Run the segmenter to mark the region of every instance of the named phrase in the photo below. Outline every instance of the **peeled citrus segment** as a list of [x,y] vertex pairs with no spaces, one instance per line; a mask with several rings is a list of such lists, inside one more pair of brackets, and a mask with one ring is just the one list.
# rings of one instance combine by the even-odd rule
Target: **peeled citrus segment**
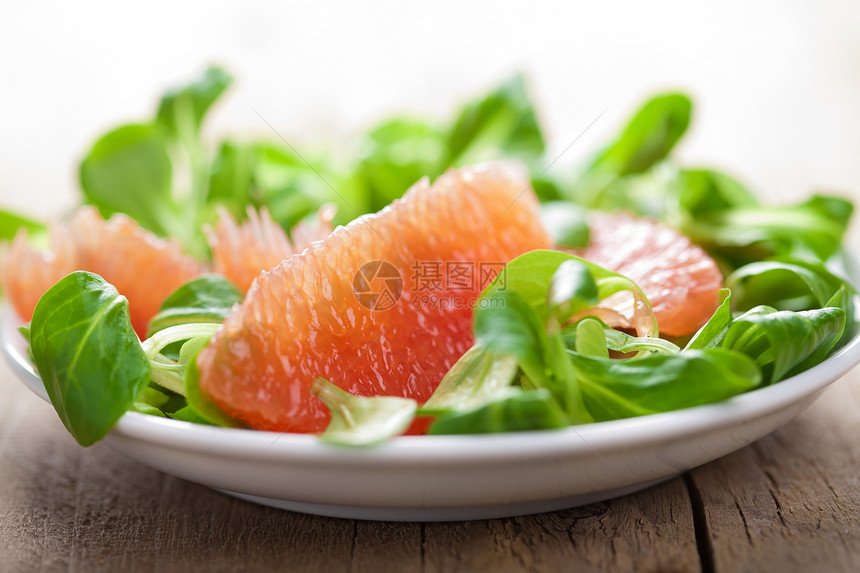
[[74,249],[71,244],[55,238],[50,242],[57,247],[47,251],[41,251],[31,246],[26,230],[20,229],[10,244],[4,244],[0,250],[0,281],[3,295],[23,320],[29,321],[40,298],[51,286],[68,274],[74,271]]
[[252,282],[262,271],[270,269],[286,258],[304,249],[310,242],[323,239],[332,231],[331,221],[334,213],[330,206],[325,206],[319,210],[316,225],[302,221],[292,229],[293,241],[289,239],[281,226],[274,221],[265,206],[258,212],[250,206],[247,210],[248,218],[240,224],[224,209],[219,209],[219,219],[214,228],[206,229],[207,238],[212,251],[214,271],[225,276],[244,292],[249,288]]
[[[648,298],[656,316],[660,333],[669,336],[681,336],[693,333],[707,321],[719,305],[719,291],[723,284],[722,276],[716,263],[700,248],[679,232],[652,219],[625,213],[594,213],[589,216],[590,241],[587,247],[573,253],[629,278],[638,284]],[[626,293],[619,293],[603,301],[598,308],[599,317],[612,327],[629,328],[633,326],[633,298]]]
[[537,201],[524,168],[516,163],[490,163],[445,173],[431,186],[426,178],[418,182],[400,199],[376,214],[360,218],[258,277],[241,305],[234,310],[198,358],[201,390],[229,415],[259,429],[299,432],[322,432],[329,420],[328,410],[308,390],[318,375],[351,393],[362,396],[391,395],[426,401],[447,371],[473,343],[471,331],[472,305],[482,290],[508,260],[530,250],[550,247],[550,240],[540,224]]
[[99,274],[128,299],[132,324],[140,337],[145,335],[148,321],[157,313],[163,300],[183,283],[200,274],[201,266],[195,259],[183,253],[177,243],[159,238],[138,226],[131,218],[117,213],[105,221],[94,207],[82,207],[65,223],[51,223],[50,228],[51,248],[43,252],[33,249],[21,233],[3,250],[0,277],[4,292],[19,315],[25,320],[29,320],[40,296],[62,277],[75,270],[83,270]]

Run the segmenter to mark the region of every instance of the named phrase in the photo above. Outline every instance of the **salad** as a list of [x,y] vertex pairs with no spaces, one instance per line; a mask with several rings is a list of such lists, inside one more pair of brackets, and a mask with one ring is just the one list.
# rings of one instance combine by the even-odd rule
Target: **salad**
[[[215,67],[163,95],[154,118],[118,127],[99,138],[79,166],[84,208],[67,227],[53,226],[54,254],[39,257],[33,244],[45,243],[50,226],[14,213],[0,211],[0,239],[13,242],[2,253],[3,288],[20,314],[33,316],[21,329],[51,401],[68,430],[82,446],[101,440],[127,411],[209,425],[317,432],[323,441],[346,446],[371,446],[401,433],[466,434],[552,429],[679,409],[714,402],[780,381],[822,362],[856,333],[855,295],[842,242],[854,206],[840,197],[817,194],[798,204],[764,207],[744,184],[724,172],[679,164],[672,154],[690,124],[693,103],[682,93],[661,94],[647,101],[611,141],[575,170],[550,169],[541,127],[520,75],[467,104],[447,122],[407,117],[391,117],[360,136],[347,156],[298,150],[288,143],[224,140],[211,152],[200,133],[208,111],[232,84],[231,76]],[[492,195],[479,195],[490,228],[517,206],[517,223],[488,235],[483,228],[473,264],[496,264],[495,272],[474,284],[468,307],[452,310],[418,304],[415,290],[380,272],[386,260],[372,260],[372,276],[349,272],[345,284],[356,285],[343,299],[331,294],[356,228],[388,245],[388,226],[410,236],[394,252],[441,244],[441,235],[458,236],[457,222],[418,231],[391,220],[411,202],[443,202],[441,189],[475,186],[481,176],[508,186],[509,198],[492,207]],[[358,346],[349,334],[362,328],[354,312],[380,317],[399,301],[412,303],[387,316],[449,329],[457,335],[452,344],[403,349],[405,374],[390,363],[396,328],[382,326]],[[314,317],[310,340],[345,340],[331,352],[306,347],[300,355],[276,354],[293,342],[293,332],[256,330],[252,320],[282,322],[291,297],[312,309],[324,297],[343,326],[320,327]],[[226,271],[215,235],[224,228],[230,240],[257,241],[252,250],[271,258],[237,257],[261,274],[248,290]],[[91,271],[109,254],[116,236],[142,241],[154,259],[121,261],[117,282]],[[132,315],[121,280],[167,290],[150,313]],[[380,381],[376,387],[342,383],[357,371],[348,353],[362,357]],[[628,265],[593,256],[599,243],[609,252],[629,252]],[[275,366],[291,373],[302,362],[302,382],[279,375],[261,382]],[[44,277],[48,268],[61,275],[40,290],[21,278]],[[388,298],[367,298],[372,280],[383,280]],[[217,370],[247,373],[243,383],[213,377]],[[289,281],[309,268],[315,273],[297,288]],[[26,290],[36,301],[28,311],[16,302]],[[463,166],[512,157],[518,164]],[[660,251],[658,236],[684,248]],[[376,356],[369,347],[371,339],[387,346]],[[323,277],[319,293],[307,289],[317,276]],[[287,315],[286,328],[295,328],[296,315]],[[427,327],[423,338],[432,339],[438,330]],[[688,297],[705,282],[700,298]],[[304,355],[327,354],[314,363]]]

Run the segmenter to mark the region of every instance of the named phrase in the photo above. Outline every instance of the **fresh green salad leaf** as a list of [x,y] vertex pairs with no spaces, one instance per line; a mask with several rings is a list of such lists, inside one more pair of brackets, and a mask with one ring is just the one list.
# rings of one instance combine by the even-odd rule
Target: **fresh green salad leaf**
[[11,241],[20,230],[24,230],[31,235],[43,232],[45,228],[43,224],[21,215],[7,210],[0,209],[0,241]]
[[419,409],[419,415],[438,415],[446,413],[473,409],[494,400],[509,389],[517,372],[517,362],[513,356],[500,355],[484,346],[477,344],[464,354],[445,375],[430,398]]
[[692,103],[686,95],[675,93],[657,95],[645,103],[631,119],[619,137],[605,148],[588,166],[577,185],[573,195],[586,207],[615,208],[629,206],[613,204],[622,193],[613,188],[625,177],[644,173],[668,157],[674,147],[686,131],[691,119]]
[[762,368],[767,383],[774,383],[789,375],[793,375],[821,362],[840,339],[845,325],[845,311],[837,308],[824,308],[800,312],[780,311],[762,305],[750,310],[734,320],[728,329],[721,346],[741,352],[751,357]]
[[527,94],[523,76],[518,74],[508,79],[488,95],[467,104],[459,114],[447,137],[447,165],[465,165],[512,155],[526,160],[539,157],[545,149],[545,142],[532,104]]
[[115,288],[93,273],[75,272],[61,280],[45,293],[36,306],[31,324],[30,345],[33,358],[51,401],[66,428],[81,445],[88,446],[103,438],[124,413],[131,407],[150,380],[151,369],[130,322],[127,301]]
[[129,124],[111,131],[98,140],[80,166],[80,183],[87,201],[98,207],[104,217],[119,212],[128,214],[144,227],[160,235],[164,235],[178,230],[175,208],[171,198],[172,180],[172,165],[162,134],[156,126],[147,124]]
[[677,354],[656,354],[643,358],[620,360],[590,356],[572,353],[572,361],[586,406],[596,422],[668,411],[716,402],[760,386],[761,375],[755,363],[741,352],[721,349],[693,350]]
[[156,116],[157,121],[175,135],[180,138],[184,134],[195,134],[199,132],[205,115],[209,109],[232,84],[233,79],[226,71],[219,67],[211,66],[201,76],[182,86],[170,89],[162,96]]
[[435,178],[442,173],[447,165],[445,135],[440,129],[422,120],[397,117],[380,124],[359,138],[357,144],[359,157],[353,177],[354,184],[362,186],[360,193],[366,198],[362,203],[362,210],[377,211],[389,204],[417,181],[424,177]]
[[361,397],[352,395],[322,378],[317,378],[311,386],[311,392],[319,398],[330,410],[332,416],[329,425],[319,438],[331,444],[349,446],[372,446],[401,433],[406,430],[414,419],[418,404],[412,399],[389,396]]
[[158,314],[150,321],[148,329],[148,336],[171,326],[192,323],[221,323],[226,318],[234,304],[240,303],[243,298],[241,291],[226,278],[219,275],[204,275],[183,284],[164,301]]
[[182,347],[186,353],[187,359],[184,380],[184,387],[185,395],[188,405],[180,415],[183,420],[195,422],[195,418],[203,419],[207,424],[219,426],[239,428],[245,426],[221,410],[199,385],[199,371],[196,358],[200,351],[208,342],[208,337],[201,337],[191,340]]
[[[505,271],[490,284],[481,295],[483,305],[489,307],[499,307],[491,301],[503,290],[512,290],[532,307],[539,320],[545,320],[553,313],[562,322],[577,312],[595,306],[598,301],[620,292],[629,291],[635,302],[634,328],[642,335],[657,336],[657,323],[647,298],[638,285],[629,279],[584,259],[564,252],[544,250],[534,250],[516,258],[506,265]],[[591,282],[598,288],[594,293]]]
[[544,389],[526,390],[519,388],[508,388],[500,398],[475,409],[443,415],[432,424],[428,431],[428,435],[463,434],[476,434],[559,429],[569,426],[569,422],[558,408],[549,391]]
[[744,206],[715,210],[702,211],[685,221],[680,229],[694,241],[705,246],[732,248],[758,246],[771,254],[807,258],[812,260],[825,261],[833,255],[841,245],[852,210],[851,203],[843,199],[830,196],[817,195],[799,204],[783,206]]
[[579,205],[564,201],[552,201],[541,204],[541,222],[556,245],[569,248],[578,248],[587,246],[589,239],[589,229],[587,221],[587,211]]
[[593,356],[601,358],[609,358],[609,349],[607,343],[607,339],[604,332],[604,325],[596,319],[592,318],[587,318],[576,323],[575,327],[574,348],[577,353],[588,356]]
[[851,289],[850,283],[830,272],[823,264],[796,259],[782,258],[751,263],[738,269],[727,278],[726,284],[735,294],[735,301],[738,308],[742,310],[765,304],[783,310],[806,310],[824,307],[841,288]]
[[[577,350],[577,341],[582,334],[595,339],[587,344],[601,344],[598,338],[598,330],[590,323],[597,323],[603,330],[599,333],[603,338],[602,344],[610,351],[626,354],[635,353],[641,354],[655,352],[676,353],[681,350],[676,344],[661,338],[647,336],[639,337],[611,328],[597,318],[589,317],[568,325],[562,328],[561,334],[567,348]],[[584,323],[589,323],[588,331],[580,332],[580,326]]]
[[720,289],[720,304],[712,316],[705,325],[702,326],[688,343],[684,350],[704,350],[718,347],[722,341],[733,319],[731,307],[732,303],[732,296],[731,289]]
[[678,172],[676,184],[677,188],[679,205],[682,211],[694,220],[699,217],[706,217],[710,214],[740,208],[757,208],[759,203],[750,190],[743,184],[731,176],[713,169],[683,169]]

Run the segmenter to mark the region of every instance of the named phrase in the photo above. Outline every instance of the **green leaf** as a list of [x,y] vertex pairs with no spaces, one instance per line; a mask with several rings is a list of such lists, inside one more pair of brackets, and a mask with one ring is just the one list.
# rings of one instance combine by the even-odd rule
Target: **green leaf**
[[590,421],[589,415],[582,409],[582,401],[576,387],[574,374],[559,330],[548,331],[545,323],[540,320],[535,309],[515,290],[498,290],[488,295],[487,290],[481,297],[492,296],[492,304],[478,304],[474,316],[474,330],[477,343],[500,355],[514,355],[525,376],[524,385],[534,388],[547,388],[572,421],[579,422]]
[[[653,352],[676,353],[681,350],[678,346],[664,339],[653,337],[637,337],[612,328],[596,318],[586,318],[576,323],[569,324],[562,328],[561,334],[567,348],[576,350],[579,324],[586,321],[598,323],[603,328],[604,344],[610,351],[624,353],[649,353]],[[589,336],[595,336],[597,331],[593,331]]]
[[98,140],[80,165],[80,181],[86,200],[96,206],[105,217],[117,212],[126,213],[144,227],[160,235],[165,235],[175,227],[175,216],[171,202],[171,189],[172,167],[162,136],[156,127],[144,124],[130,124],[111,131]]
[[146,385],[136,399],[135,402],[145,404],[160,409],[168,403],[170,399],[169,396],[158,390]]
[[541,204],[541,221],[543,226],[549,234],[554,244],[561,247],[578,248],[587,246],[589,239],[589,229],[587,221],[587,211],[581,207],[573,203],[565,201],[552,201]]
[[726,284],[733,292],[737,308],[744,310],[764,304],[782,310],[805,310],[824,307],[841,287],[852,288],[843,279],[830,272],[823,264],[790,258],[777,259],[751,263],[738,269],[727,278]]
[[485,346],[476,344],[459,359],[445,375],[429,399],[420,408],[419,415],[439,415],[446,413],[472,409],[493,401],[508,391],[518,371],[516,359],[512,356],[499,355]]
[[548,391],[544,389],[526,390],[519,388],[507,388],[505,396],[472,410],[448,414],[437,419],[428,430],[429,435],[459,434],[476,434],[557,429],[567,427],[569,423]]
[[44,232],[45,228],[44,224],[38,222],[7,210],[0,209],[0,241],[11,241],[20,230],[24,230],[29,234]]
[[[185,394],[188,406],[195,415],[205,420],[208,424],[225,427],[241,428],[245,426],[222,411],[199,385],[199,370],[197,366],[197,357],[200,351],[208,343],[208,337],[189,340],[184,346],[186,365],[184,377],[184,384]],[[189,416],[185,416],[186,421],[193,421]]]
[[[556,272],[566,261],[577,261],[587,269],[598,288],[597,302],[618,292],[629,291],[634,298],[637,311],[634,327],[641,333],[647,333],[654,338],[658,335],[656,319],[645,295],[635,283],[622,275],[615,273],[579,257],[558,251],[535,250],[519,256],[508,263],[502,272],[482,293],[479,306],[494,306],[489,300],[503,290],[509,290],[514,292],[533,308],[539,320],[544,323],[550,316],[550,303],[548,299],[549,286]],[[560,299],[556,298],[552,305],[558,305]]]
[[417,403],[411,399],[389,396],[359,397],[348,393],[322,378],[318,378],[312,383],[310,391],[326,405],[331,412],[331,421],[320,439],[328,443],[345,446],[360,447],[372,446],[382,442],[389,438],[400,434],[408,428],[415,416]]
[[742,353],[721,349],[702,350],[693,350],[675,354],[655,354],[647,357],[624,360],[600,358],[571,353],[573,364],[586,407],[597,422],[668,411],[720,401],[759,386],[761,375],[755,363]]
[[[222,205],[239,221],[244,220],[248,206],[256,208],[266,207],[272,216],[285,230],[289,230],[302,219],[313,213],[326,201],[344,202],[330,187],[329,183],[339,185],[324,162],[311,157],[311,166],[289,148],[266,142],[243,143],[224,141],[220,146],[213,161],[209,177],[207,201],[210,209],[215,205]],[[339,208],[350,210],[346,205],[341,204]]]
[[189,134],[198,132],[207,111],[229,87],[234,79],[221,67],[211,66],[202,75],[185,85],[170,89],[162,96],[157,113],[157,121],[171,132],[178,135],[186,130]]
[[701,216],[707,216],[716,212],[738,208],[753,208],[758,207],[759,203],[751,191],[744,185],[729,175],[718,171],[707,169],[684,169],[679,172],[676,181],[679,205],[681,209],[694,219]]
[[546,296],[550,313],[561,325],[579,312],[599,304],[599,289],[589,267],[581,260],[572,260],[563,261],[553,274],[548,287]]
[[523,76],[517,73],[488,95],[468,103],[459,114],[447,137],[448,158],[445,163],[451,165],[465,165],[512,155],[525,160],[535,159],[544,152],[545,143],[534,108],[527,94]]
[[754,360],[763,370],[767,383],[773,383],[804,370],[821,362],[839,341],[845,326],[845,312],[840,308],[824,308],[801,312],[779,311],[764,305],[750,310],[733,321],[724,338],[722,347],[744,353]]
[[609,356],[606,337],[604,333],[604,325],[596,319],[587,318],[578,322],[575,327],[576,333],[574,347],[576,352],[583,355],[608,358]]
[[731,307],[732,303],[732,297],[731,290],[725,288],[720,290],[719,296],[720,304],[706,324],[702,326],[699,330],[688,343],[684,350],[702,350],[719,347],[733,319]]
[[396,117],[383,122],[361,137],[357,143],[359,159],[355,174],[361,181],[368,201],[367,208],[372,211],[378,211],[400,196],[417,181],[424,177],[436,178],[444,171],[446,156],[445,137],[442,131],[423,120],[401,117]]
[[259,191],[254,186],[256,151],[253,146],[230,141],[222,141],[211,164],[209,179],[207,201],[224,205],[236,219],[241,220],[245,215],[244,208],[248,205],[258,206],[261,199]]
[[144,414],[159,417],[166,417],[165,413],[158,408],[147,403],[141,402],[134,402],[129,410]]
[[190,406],[187,406],[167,415],[172,419],[204,425],[216,425],[201,416]]
[[67,429],[81,445],[88,446],[103,438],[135,401],[150,380],[150,366],[130,322],[127,301],[114,287],[95,274],[84,272],[74,272],[62,279],[43,295],[36,307],[31,324],[30,342],[33,358],[51,401]]
[[163,303],[158,313],[151,319],[148,329],[148,336],[169,327],[181,324],[196,323],[221,323],[228,315],[234,304],[240,303],[243,298],[242,294],[231,281],[220,275],[204,275],[182,285],[169,296]]
[[678,93],[670,93],[657,96],[647,101],[632,118],[618,139],[603,152],[591,165],[588,172],[599,172],[616,174],[620,176],[643,172],[667,157],[676,144],[685,133],[690,123],[692,108],[692,102],[686,95]]
[[682,231],[694,241],[706,246],[729,247],[736,248],[758,246],[773,255],[791,256],[823,261],[831,257],[841,245],[853,207],[849,201],[837,197],[817,195],[799,204],[783,206],[750,206],[725,209],[699,215],[684,222]]

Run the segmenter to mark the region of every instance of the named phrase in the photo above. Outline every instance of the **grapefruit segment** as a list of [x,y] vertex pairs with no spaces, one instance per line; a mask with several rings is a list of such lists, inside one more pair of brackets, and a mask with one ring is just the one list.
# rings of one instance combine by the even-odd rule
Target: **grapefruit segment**
[[363,216],[257,277],[241,306],[236,307],[198,358],[200,389],[229,415],[257,429],[298,432],[316,432],[324,430],[330,417],[326,407],[309,392],[316,377],[323,377],[348,392],[361,396],[390,395],[426,401],[449,368],[472,344],[472,304],[493,277],[495,269],[524,252],[550,246],[550,240],[539,221],[537,201],[522,165],[509,163],[490,163],[443,174],[432,186],[425,177],[401,198],[375,215]]
[[304,249],[310,242],[323,239],[332,231],[331,223],[334,213],[330,206],[325,206],[318,211],[316,225],[302,221],[291,230],[293,241],[289,239],[281,226],[274,221],[265,206],[258,212],[251,207],[247,209],[248,218],[240,225],[224,208],[219,209],[219,219],[214,228],[206,228],[206,234],[212,253],[214,271],[225,276],[245,293],[252,282],[262,271],[270,269],[286,258]]
[[3,250],[0,278],[4,292],[21,318],[29,321],[40,296],[62,277],[75,270],[89,271],[100,275],[128,299],[132,325],[140,337],[145,338],[147,323],[158,311],[164,299],[183,283],[200,274],[201,266],[195,259],[183,253],[177,243],[159,238],[142,228],[126,215],[116,214],[107,220],[102,219],[95,207],[79,208],[67,223],[50,223],[50,250],[41,251],[31,248],[23,231]]
[[[722,276],[716,263],[700,248],[679,232],[652,219],[622,212],[614,213],[593,212],[589,217],[590,242],[586,247],[573,253],[629,278],[638,284],[648,298],[656,317],[661,335],[682,336],[693,333],[707,321],[719,305],[719,291],[723,285]],[[620,293],[602,301],[597,310],[598,316],[613,327],[628,328],[632,326],[633,312],[633,298]]]

